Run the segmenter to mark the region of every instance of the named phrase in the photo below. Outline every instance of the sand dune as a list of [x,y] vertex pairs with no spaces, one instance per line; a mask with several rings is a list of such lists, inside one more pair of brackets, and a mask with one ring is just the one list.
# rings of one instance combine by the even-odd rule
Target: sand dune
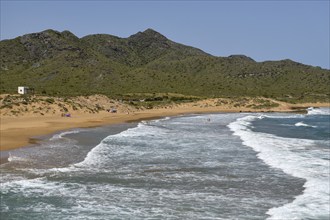
[[[267,99],[262,99],[267,101],[260,101],[261,99],[254,99],[246,98],[234,100],[228,99],[210,99],[181,104],[171,104],[164,106],[148,109],[141,107],[137,108],[132,106],[103,96],[77,97],[66,101],[60,98],[37,97],[35,102],[14,104],[9,108],[3,107],[9,103],[4,102],[6,95],[1,95],[0,109],[1,107],[0,148],[1,151],[26,146],[35,142],[34,137],[53,133],[57,131],[81,127],[90,127],[134,121],[184,114],[197,113],[224,112],[262,112],[273,111],[282,112],[295,111],[300,108],[310,107],[329,106],[329,103],[320,103],[290,104]],[[111,107],[116,109],[118,113],[111,113],[107,111]],[[72,117],[61,117],[65,113],[70,113]],[[272,104],[277,103],[278,107]]]

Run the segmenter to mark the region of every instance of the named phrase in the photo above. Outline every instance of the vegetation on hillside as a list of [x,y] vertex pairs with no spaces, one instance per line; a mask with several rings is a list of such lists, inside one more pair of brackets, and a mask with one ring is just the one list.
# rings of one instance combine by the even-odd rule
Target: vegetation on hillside
[[[33,87],[38,94],[54,96],[71,96],[101,94],[114,98],[125,97],[137,93],[137,98],[150,98],[150,93],[153,99],[157,98],[159,93],[181,94],[185,96],[198,97],[239,97],[246,96],[255,97],[262,96],[290,102],[323,101],[329,101],[330,71],[323,69],[302,64],[289,60],[257,62],[250,58],[242,55],[237,55],[226,57],[215,57],[195,48],[173,42],[154,30],[149,29],[126,38],[103,34],[91,35],[79,38],[68,31],[60,32],[49,30],[38,33],[29,34],[10,40],[4,40],[0,42],[1,80],[0,93],[17,93],[17,86],[26,86]],[[163,95],[163,102],[168,101]]]
[[149,109],[167,109],[184,108],[193,109],[197,112],[203,109],[210,109],[215,108],[230,109],[236,111],[267,111],[272,111],[282,103],[274,100],[260,97],[256,98],[245,97],[229,98],[201,99],[200,97],[169,94],[158,93],[156,94],[127,94],[121,99],[111,99],[106,96],[102,95],[67,97],[53,97],[37,95],[0,94],[0,112],[2,116],[21,116],[28,115],[47,116],[71,114],[75,116],[78,114],[94,114],[103,112],[112,113],[121,113],[128,114]]

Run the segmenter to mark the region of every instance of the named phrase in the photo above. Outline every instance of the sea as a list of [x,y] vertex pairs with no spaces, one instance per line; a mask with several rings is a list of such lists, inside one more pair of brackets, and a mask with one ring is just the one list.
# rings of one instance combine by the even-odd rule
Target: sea
[[1,220],[14,219],[24,220],[43,219],[96,219],[213,219],[267,219],[290,220],[296,219],[317,220],[330,220],[330,108],[309,108],[307,114],[291,113],[227,113],[177,116],[153,120],[94,128],[69,130],[45,137],[36,145],[2,153],[9,154],[8,162],[0,164],[1,178],[0,185],[1,207]]

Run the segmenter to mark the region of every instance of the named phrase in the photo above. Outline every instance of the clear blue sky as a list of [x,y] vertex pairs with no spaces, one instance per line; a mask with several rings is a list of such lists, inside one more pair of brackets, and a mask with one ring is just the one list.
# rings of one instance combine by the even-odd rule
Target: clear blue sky
[[287,59],[288,58],[300,62],[329,69],[330,65],[329,49],[329,19],[329,0],[291,1],[214,1],[134,1],[48,1],[19,1],[1,0],[1,39],[10,39],[27,33],[38,32],[48,29],[54,29],[60,31],[69,30],[79,37],[91,34],[102,33],[110,34],[122,37],[127,37],[139,31],[152,28],[174,41],[199,48],[213,55],[220,56],[228,56],[232,54],[244,54],[258,61]]

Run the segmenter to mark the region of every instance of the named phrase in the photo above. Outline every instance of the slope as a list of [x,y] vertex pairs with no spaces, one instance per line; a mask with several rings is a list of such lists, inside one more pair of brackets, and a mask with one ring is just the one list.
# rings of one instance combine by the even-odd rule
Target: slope
[[1,57],[1,84],[0,89],[1,93],[16,93],[17,86],[24,85],[32,87],[39,93],[51,95],[65,96],[102,94],[112,97],[124,96],[128,94],[132,96],[154,93],[177,93],[196,96],[211,97],[262,96],[292,101],[306,101],[329,100],[330,94],[328,86],[330,82],[330,71],[323,69],[302,64],[290,60],[258,62],[244,55],[235,55],[227,57],[216,57],[208,54],[198,49],[173,42],[154,30],[149,29],[126,38],[122,38],[105,34],[88,35],[80,39],[68,31],[59,32],[50,29],[39,33],[28,34],[11,40],[0,41]]

